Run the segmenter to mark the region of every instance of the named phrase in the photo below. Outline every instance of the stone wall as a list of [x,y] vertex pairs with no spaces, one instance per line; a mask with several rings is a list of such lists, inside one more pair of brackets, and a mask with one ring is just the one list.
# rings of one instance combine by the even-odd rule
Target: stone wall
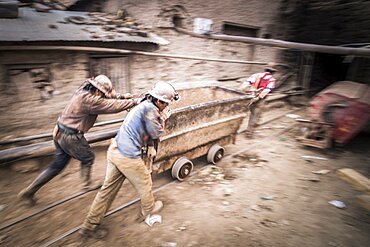
[[[32,134],[39,134],[47,132],[51,132],[60,113],[74,92],[82,83],[88,75],[88,63],[87,56],[83,54],[63,52],[0,52],[1,67],[0,82],[1,89],[0,94],[0,138],[8,138],[25,135],[25,133]],[[43,86],[33,81],[32,71],[36,68],[41,67],[46,68],[47,86]]]
[[[270,47],[256,46],[239,42],[232,42],[199,38],[177,32],[171,27],[174,27],[173,17],[178,16],[181,20],[181,27],[189,31],[193,31],[193,23],[195,18],[207,18],[213,21],[213,33],[221,33],[223,21],[260,28],[259,38],[268,34],[272,39],[280,36],[276,25],[277,11],[279,7],[280,1],[236,1],[190,1],[156,0],[152,1],[146,0],[134,0],[128,1],[110,0],[101,6],[105,12],[115,13],[122,8],[141,24],[141,28],[148,28],[169,41],[170,45],[162,46],[156,52],[160,53],[186,55],[190,56],[212,58],[220,58],[234,60],[249,60],[265,62],[272,61],[279,62],[279,50]],[[240,82],[252,73],[263,70],[263,66],[231,63],[156,57],[135,56],[130,68],[132,85],[135,92],[148,88],[154,82],[159,80],[177,83],[212,81],[222,80],[228,78],[239,78]],[[228,82],[222,82],[223,85],[228,86]]]
[[[140,28],[148,29],[170,41],[170,45],[162,46],[155,52],[169,54],[175,54],[200,57],[229,59],[234,60],[251,60],[264,62],[273,61],[279,62],[279,50],[268,47],[256,46],[239,42],[231,42],[194,37],[176,32],[172,27],[174,26],[173,17],[179,17],[183,28],[192,31],[194,18],[200,17],[210,19],[214,22],[213,33],[221,33],[223,21],[258,27],[260,28],[260,37],[267,34],[276,39],[279,35],[275,27],[277,12],[280,1],[263,1],[259,0],[243,1],[207,1],[135,0],[127,1],[111,0],[100,2],[96,6],[104,11],[115,13],[120,9],[124,9],[141,24]],[[25,52],[0,52],[1,67],[0,98],[1,109],[0,124],[0,138],[10,139],[14,137],[32,135],[51,132],[58,116],[71,97],[73,93],[90,74],[89,54],[78,52]],[[264,66],[230,63],[214,62],[188,59],[168,58],[139,55],[134,55],[129,58],[129,63],[121,66],[124,71],[128,65],[131,92],[137,94],[145,93],[157,81],[168,81],[174,83],[192,83],[217,82],[225,86],[236,86],[251,74],[262,70]],[[45,65],[49,73],[49,78],[51,85],[36,84],[31,82],[29,69],[20,67],[11,71],[12,75],[4,74],[11,66],[19,64],[40,64]],[[99,117],[98,121],[121,118],[125,113],[115,115]],[[229,81],[228,78],[239,78],[239,81]],[[11,81],[6,80],[11,77]]]

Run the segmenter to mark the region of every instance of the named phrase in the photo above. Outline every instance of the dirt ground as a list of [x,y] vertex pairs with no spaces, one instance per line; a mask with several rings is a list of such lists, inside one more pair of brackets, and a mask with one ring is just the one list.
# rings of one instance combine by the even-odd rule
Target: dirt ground
[[[155,197],[163,201],[165,206],[161,214],[163,223],[157,223],[150,227],[144,223],[137,223],[136,219],[139,209],[138,202],[105,218],[103,224],[111,232],[104,240],[82,239],[76,232],[51,245],[59,246],[211,246],[370,246],[370,212],[360,206],[355,196],[362,194],[335,174],[338,169],[349,167],[370,178],[370,135],[362,134],[345,147],[325,151],[301,146],[295,139],[298,129],[293,118],[283,117],[259,127],[253,140],[246,137],[243,133],[239,134],[235,144],[226,146],[226,156],[215,166],[207,165],[204,157],[194,160],[195,170],[185,182],[173,182],[169,171],[153,177],[155,190],[166,184],[167,186],[155,192]],[[71,229],[81,224],[97,191],[93,191],[0,231],[0,246],[42,246]],[[36,177],[40,171],[20,173],[10,168],[0,169],[0,227],[19,217],[35,212],[58,200],[80,192],[79,165],[74,160],[64,172],[41,189],[37,195],[38,205],[30,209],[18,203],[15,195]],[[106,142],[95,147],[96,159],[93,176],[97,182],[102,181],[105,171]],[[126,180],[111,208],[114,209],[137,198],[137,194]],[[270,108],[263,116],[263,122],[297,108],[282,105],[278,108]],[[340,209],[328,203],[332,200],[338,200],[345,203],[346,209]],[[312,171],[330,170],[326,175],[317,175]],[[324,158],[320,160],[305,158],[301,156],[314,156]],[[304,115],[303,111],[299,111],[294,114]]]

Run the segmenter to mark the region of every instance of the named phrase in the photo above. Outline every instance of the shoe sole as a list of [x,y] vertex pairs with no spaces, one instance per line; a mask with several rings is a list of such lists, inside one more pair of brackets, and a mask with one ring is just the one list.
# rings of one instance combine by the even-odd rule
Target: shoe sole
[[79,232],[80,235],[86,238],[102,239],[106,237],[108,234],[108,230],[106,229],[101,228],[94,231],[83,231],[82,228]]

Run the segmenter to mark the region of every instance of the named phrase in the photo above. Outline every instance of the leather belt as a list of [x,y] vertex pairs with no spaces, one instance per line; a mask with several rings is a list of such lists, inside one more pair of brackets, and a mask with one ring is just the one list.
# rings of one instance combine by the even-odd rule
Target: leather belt
[[85,133],[76,129],[70,128],[60,123],[57,123],[58,127],[60,131],[66,134],[83,134]]

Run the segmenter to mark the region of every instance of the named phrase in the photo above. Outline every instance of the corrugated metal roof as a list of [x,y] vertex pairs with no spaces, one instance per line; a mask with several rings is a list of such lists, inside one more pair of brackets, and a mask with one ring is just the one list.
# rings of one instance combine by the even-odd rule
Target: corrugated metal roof
[[[48,12],[38,12],[31,8],[20,8],[18,18],[14,19],[0,19],[0,41],[87,41],[110,42],[147,42],[161,45],[165,45],[170,42],[152,33],[147,33],[149,37],[144,37],[136,35],[127,34],[135,29],[123,28],[112,25],[107,25],[97,22],[97,18],[92,17],[88,12],[65,11],[51,10]],[[85,23],[83,24],[77,24],[67,21],[71,19]],[[102,29],[108,27],[110,26],[112,30],[108,31]],[[103,17],[99,19],[105,19]]]

